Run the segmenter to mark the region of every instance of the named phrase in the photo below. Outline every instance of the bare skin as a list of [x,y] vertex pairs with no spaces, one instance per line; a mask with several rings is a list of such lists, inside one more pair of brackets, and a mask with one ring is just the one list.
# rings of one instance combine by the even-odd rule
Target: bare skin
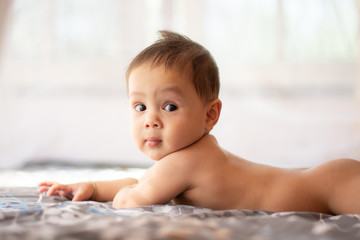
[[111,181],[96,182],[96,193],[92,183],[87,182],[65,185],[53,182],[43,182],[39,184],[39,192],[48,191],[48,195],[59,194],[75,201],[89,200],[104,201],[113,201],[114,208],[122,208],[156,204],[165,204],[172,200],[175,204],[186,204],[216,209],[260,209],[272,211],[308,211],[337,214],[360,213],[360,194],[357,189],[360,185],[360,162],[349,159],[340,159],[331,161],[311,169],[285,169],[254,163],[236,156],[222,149],[210,132],[217,122],[221,111],[221,101],[217,99],[205,103],[197,94],[190,81],[186,80],[181,73],[160,67],[152,68],[150,63],[143,63],[130,74],[128,87],[134,140],[140,150],[156,162],[139,180],[131,178]]
[[[205,135],[199,142],[180,152],[172,154],[158,162],[152,167],[144,178],[139,181],[138,188],[129,188],[124,193],[120,191],[117,197],[121,199],[115,207],[129,207],[156,203],[163,204],[172,199],[177,204],[186,204],[207,207],[213,209],[262,209],[272,211],[308,211],[337,214],[352,213],[360,213],[360,206],[356,203],[360,196],[359,192],[352,190],[360,184],[360,163],[354,160],[346,159],[338,159],[309,170],[283,169],[255,163],[245,160],[225,151],[219,147],[215,138],[210,135]],[[122,194],[126,194],[127,198],[122,198]],[[183,159],[179,165],[178,158]]]
[[[360,164],[357,160],[345,159],[340,159],[328,162],[309,170],[283,169],[255,163],[245,160],[223,150],[218,144],[215,138],[210,135],[205,135],[200,141],[184,150],[169,155],[150,168],[139,181],[135,179],[124,179],[116,181],[97,182],[97,193],[95,201],[108,201],[114,199],[114,208],[133,207],[154,204],[164,204],[172,200],[176,204],[186,204],[205,207],[213,209],[262,209],[272,211],[309,211],[335,214],[360,213],[360,207],[357,203],[360,198],[360,193],[354,190],[360,185]],[[41,185],[53,186],[48,194],[70,192],[73,185],[45,184]],[[92,183],[80,183],[86,191],[74,201],[89,200],[93,192]],[[180,157],[182,161],[178,161]]]

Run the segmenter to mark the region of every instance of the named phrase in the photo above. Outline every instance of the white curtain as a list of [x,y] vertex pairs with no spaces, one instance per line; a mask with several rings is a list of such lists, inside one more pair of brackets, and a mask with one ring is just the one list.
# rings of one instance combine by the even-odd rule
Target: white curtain
[[359,60],[359,0],[224,0],[105,0],[7,0],[1,1],[0,18],[0,58],[0,167],[15,167],[30,161],[107,162],[129,165],[151,165],[151,161],[137,151],[130,137],[124,74],[127,64],[138,52],[156,39],[158,30],[169,29],[182,33],[201,43],[212,52],[220,68],[222,86],[221,95],[224,105],[220,121],[213,132],[223,147],[250,160],[285,167],[311,166],[333,158],[344,157],[360,158],[360,95]]

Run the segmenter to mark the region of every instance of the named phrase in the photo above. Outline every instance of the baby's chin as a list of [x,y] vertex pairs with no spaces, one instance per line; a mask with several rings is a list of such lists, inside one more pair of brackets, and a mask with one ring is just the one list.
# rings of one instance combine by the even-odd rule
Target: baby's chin
[[162,154],[151,152],[144,152],[143,150],[143,154],[144,154],[150,159],[154,161],[158,161],[162,159],[163,158],[169,154]]
[[174,153],[179,151],[180,150],[175,150],[177,151],[174,151],[166,153],[159,154],[151,153],[144,153],[148,158],[154,161],[159,161],[164,158]]
[[[199,140],[192,142],[189,144],[177,145],[170,148],[165,149],[167,150],[161,149],[163,150],[157,149],[152,149],[154,150],[146,149],[142,149],[141,151],[150,159],[155,161],[159,161],[164,158],[168,156],[181,151],[191,146],[198,141]],[[199,141],[201,139],[200,137]]]
[[159,161],[169,155],[169,154],[160,155],[146,154],[145,154],[148,158],[154,161]]

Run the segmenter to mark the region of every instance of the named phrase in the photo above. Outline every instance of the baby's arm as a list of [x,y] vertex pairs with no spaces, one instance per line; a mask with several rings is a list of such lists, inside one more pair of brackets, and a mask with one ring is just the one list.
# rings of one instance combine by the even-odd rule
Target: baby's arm
[[156,163],[142,179],[140,179],[139,183],[135,185],[122,188],[115,197],[113,203],[113,207],[118,208],[134,207],[147,205],[160,204],[165,204],[167,203],[183,192],[187,190],[190,185],[191,173],[190,165],[185,163],[188,161],[182,159],[180,160],[173,156],[163,159]]
[[99,181],[95,182],[96,186],[96,192],[93,198],[95,198],[92,200],[101,201],[99,202],[108,201],[112,201],[119,190],[138,183],[138,180],[133,178],[127,178],[123,179],[110,181]]
[[73,201],[95,200],[98,201],[111,201],[119,190],[120,189],[126,186],[136,184],[138,180],[131,178],[124,179],[109,181],[100,181],[92,183],[93,182],[83,182],[71,184],[66,184],[66,185],[55,182],[48,181],[40,183],[38,191],[40,193],[47,191],[48,196],[52,195],[57,194],[72,200]]

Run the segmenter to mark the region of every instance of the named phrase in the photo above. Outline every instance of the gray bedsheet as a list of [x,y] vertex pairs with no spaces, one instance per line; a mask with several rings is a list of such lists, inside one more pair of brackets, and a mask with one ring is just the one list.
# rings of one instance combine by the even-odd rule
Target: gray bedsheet
[[155,239],[246,239],[252,240],[271,239],[277,240],[286,239],[360,239],[360,215],[344,215],[334,216],[315,213],[301,212],[293,212],[277,213],[262,211],[236,210],[216,211],[208,209],[182,205],[158,205],[116,210],[112,208],[110,203],[86,202],[72,202],[59,197],[43,197],[40,202],[35,188],[0,188],[0,240],[31,239]]

